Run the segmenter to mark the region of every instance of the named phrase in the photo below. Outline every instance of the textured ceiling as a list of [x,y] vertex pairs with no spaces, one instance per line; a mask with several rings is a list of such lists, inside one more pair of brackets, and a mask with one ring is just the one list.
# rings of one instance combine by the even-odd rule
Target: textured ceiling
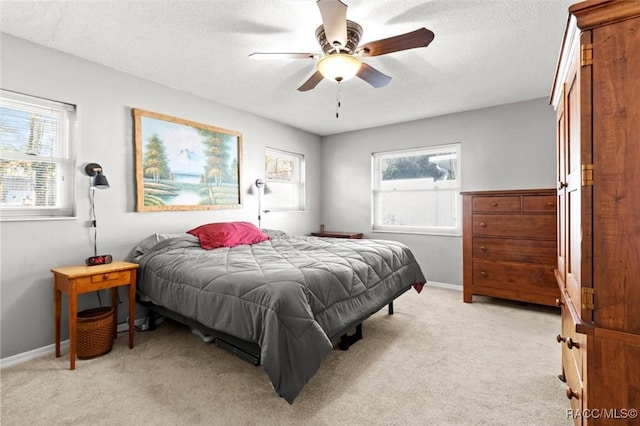
[[300,92],[296,90],[314,70],[314,60],[255,61],[247,56],[253,52],[321,52],[313,33],[322,22],[315,0],[213,0],[11,1],[1,0],[0,5],[0,31],[224,104],[320,135],[331,134],[548,96],[551,86],[569,5],[576,1],[558,0],[342,0],[348,5],[347,18],[360,24],[364,29],[360,44],[408,32],[424,26],[436,33],[434,41],[427,47],[364,59],[369,64],[394,78],[387,87],[375,89],[358,77],[340,84],[341,116],[336,118],[337,83],[324,80],[312,91]]

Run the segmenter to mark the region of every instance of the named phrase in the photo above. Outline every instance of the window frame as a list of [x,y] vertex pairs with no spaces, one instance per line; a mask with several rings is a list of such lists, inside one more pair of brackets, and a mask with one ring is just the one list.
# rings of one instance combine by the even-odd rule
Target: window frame
[[[26,206],[0,205],[0,222],[65,219],[76,219],[75,155],[77,132],[77,105],[47,99],[2,89],[0,89],[0,106],[18,111],[47,114],[55,117],[56,127],[55,152],[48,155],[28,154],[24,152],[4,150],[0,148],[0,160],[17,161],[35,163],[50,163],[56,165],[55,192],[55,206]],[[37,183],[38,179],[34,177],[33,184]]]
[[[263,202],[265,207],[264,212],[304,212],[306,208],[305,181],[305,158],[304,154],[297,153],[270,147],[265,147],[265,182],[267,189],[265,191],[266,196]],[[290,158],[294,160],[294,182],[290,184],[292,187],[294,202],[288,205],[274,205],[270,202],[277,192],[273,189],[278,185],[289,185],[289,183],[275,179],[270,179],[267,170],[267,156]]]
[[[461,163],[461,143],[457,142],[442,145],[426,146],[389,151],[375,152],[371,154],[371,232],[415,234],[449,236],[462,236],[462,202],[460,194],[462,186]],[[454,216],[451,220],[456,224],[450,227],[446,226],[393,225],[385,225],[381,223],[382,209],[379,199],[380,194],[390,191],[381,190],[382,182],[382,161],[392,158],[401,158],[405,156],[426,155],[434,156],[435,154],[456,151],[456,176],[455,180],[435,182],[433,188],[407,189],[399,190],[405,192],[440,191],[444,189],[452,191],[455,198]],[[446,188],[441,187],[444,183]]]

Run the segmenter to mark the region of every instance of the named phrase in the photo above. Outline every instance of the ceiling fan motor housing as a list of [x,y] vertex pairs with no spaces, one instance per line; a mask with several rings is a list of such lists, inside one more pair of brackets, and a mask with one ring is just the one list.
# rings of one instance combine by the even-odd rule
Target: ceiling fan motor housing
[[316,30],[315,34],[318,42],[325,55],[328,55],[334,53],[341,53],[354,54],[359,43],[363,32],[362,27],[354,21],[347,20],[347,42],[345,46],[339,46],[337,47],[333,45],[333,41],[329,42],[326,37],[325,33],[324,26],[320,25]]

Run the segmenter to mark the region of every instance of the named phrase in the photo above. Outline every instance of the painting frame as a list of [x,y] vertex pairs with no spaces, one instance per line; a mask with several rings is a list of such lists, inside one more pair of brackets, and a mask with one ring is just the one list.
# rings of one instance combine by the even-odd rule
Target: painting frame
[[135,163],[136,185],[136,212],[162,211],[183,211],[233,209],[242,207],[241,174],[243,137],[241,132],[135,108],[132,112],[134,121]]

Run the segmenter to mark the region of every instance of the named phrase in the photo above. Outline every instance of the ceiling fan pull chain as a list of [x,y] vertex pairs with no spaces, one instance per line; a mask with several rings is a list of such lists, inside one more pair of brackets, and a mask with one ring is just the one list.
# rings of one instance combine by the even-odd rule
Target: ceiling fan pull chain
[[336,118],[339,118],[339,109],[341,105],[340,94],[340,82],[338,82],[337,84],[337,88],[336,107]]

